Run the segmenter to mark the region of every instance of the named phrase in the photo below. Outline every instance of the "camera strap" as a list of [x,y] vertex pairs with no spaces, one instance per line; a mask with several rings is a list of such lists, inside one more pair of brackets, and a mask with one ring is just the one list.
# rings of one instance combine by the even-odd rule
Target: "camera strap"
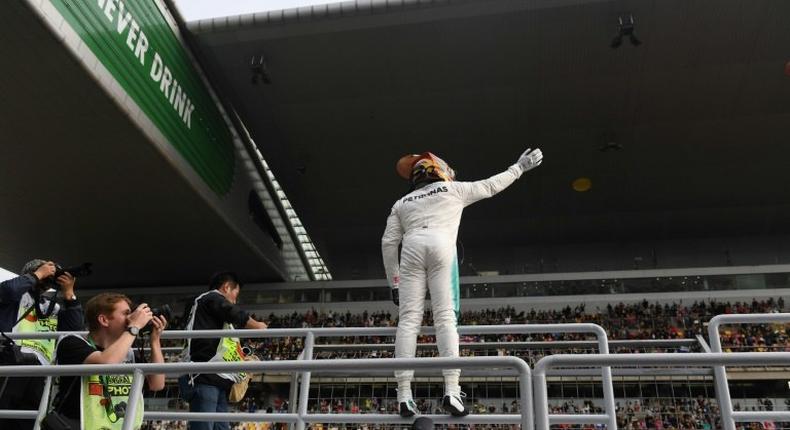
[[[37,313],[37,317],[46,318],[50,317],[54,311],[56,305],[56,301],[57,291],[53,291],[48,297],[45,292],[44,294],[36,293],[31,294],[34,300],[34,304],[33,307],[35,307]],[[41,308],[41,299],[46,299],[50,301],[46,309],[46,311]],[[26,316],[31,311],[29,309],[24,316]],[[21,321],[21,318],[17,323]]]
[[37,308],[38,301],[35,304],[30,306],[26,310],[18,320],[14,323],[12,327],[14,327],[27,317],[33,310]]
[[[126,403],[123,401],[117,404],[114,403],[109,388],[109,383],[106,375],[98,375],[100,383],[102,387],[103,399],[102,403],[104,407],[106,416],[111,423],[115,423],[120,419],[124,418],[125,416]],[[87,340],[90,346],[98,351],[98,348],[92,339],[88,336]]]
[[[50,299],[50,303],[47,309],[46,313],[40,311],[39,300],[40,295],[35,295],[31,294],[34,300],[34,304],[27,308],[24,313],[20,316],[12,326],[12,328],[19,324],[23,320],[31,313],[34,309],[42,313],[37,313],[37,316],[43,314],[47,317],[51,314],[54,308],[55,303],[54,296]],[[7,336],[5,332],[0,331],[0,335],[6,339],[2,342],[6,342],[10,344],[15,344],[14,340]]]
[[53,411],[61,413],[64,406],[63,399],[72,392],[74,386],[77,381],[81,379],[81,376],[75,376],[70,383],[69,386],[65,392],[59,391],[56,397],[53,401]]

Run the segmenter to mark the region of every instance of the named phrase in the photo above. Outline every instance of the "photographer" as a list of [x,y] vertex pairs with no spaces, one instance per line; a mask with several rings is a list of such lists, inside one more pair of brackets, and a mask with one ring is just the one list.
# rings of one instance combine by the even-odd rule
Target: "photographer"
[[[21,276],[0,283],[0,332],[27,333],[62,331],[76,331],[83,330],[83,311],[74,293],[75,279],[70,273],[64,272],[56,277],[57,267],[52,261],[34,259],[24,265]],[[31,410],[38,409],[45,381],[45,377],[21,377],[19,378],[0,378],[0,409]],[[5,365],[19,364],[44,365],[51,363],[55,344],[55,340],[40,340],[24,339],[14,342],[6,338],[0,346],[0,364]],[[33,429],[34,420],[0,419],[0,429]],[[60,290],[62,300],[56,300],[56,287]]]
[[[152,327],[150,338],[151,355],[150,363],[164,363],[159,337],[168,323],[163,316],[153,316],[148,304],[141,304],[132,312],[129,297],[116,293],[101,293],[88,301],[85,310],[89,331],[87,338],[74,335],[65,336],[58,344],[56,354],[57,364],[112,364],[131,363],[136,361],[132,346],[139,333],[150,323]],[[101,375],[60,377],[59,394],[54,403],[62,416],[72,423],[72,428],[80,428],[84,430],[120,429],[123,423],[133,375]],[[165,374],[146,375],[146,381],[149,391],[161,391],[165,385]],[[133,429],[138,429],[142,426],[143,405],[142,401],[134,419]]]
[[[213,276],[210,281],[211,290],[197,297],[190,312],[188,323],[186,330],[205,330],[232,329],[237,326],[249,329],[267,329],[267,324],[254,319],[236,304],[241,285],[237,275],[231,272],[221,272]],[[228,399],[229,391],[233,384],[242,381],[246,376],[243,372],[234,374],[203,374],[182,376],[179,380],[182,398],[189,403],[191,412],[228,412]],[[188,339],[185,352],[185,361],[203,362],[226,361],[242,361],[244,357],[238,338],[214,338],[212,339]],[[201,422],[191,421],[188,426],[192,430],[229,430],[229,422]]]

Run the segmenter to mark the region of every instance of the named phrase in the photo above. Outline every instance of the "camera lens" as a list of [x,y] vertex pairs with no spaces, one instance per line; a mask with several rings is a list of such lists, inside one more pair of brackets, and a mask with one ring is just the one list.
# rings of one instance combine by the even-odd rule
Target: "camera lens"
[[[151,309],[152,314],[154,317],[163,316],[167,321],[171,320],[172,313],[171,309],[168,304],[164,304],[160,307]],[[146,334],[150,333],[153,329],[153,322],[149,322],[148,324],[141,329],[141,333]]]
[[122,401],[114,406],[114,411],[115,413],[118,418],[124,418],[126,413],[127,403]]

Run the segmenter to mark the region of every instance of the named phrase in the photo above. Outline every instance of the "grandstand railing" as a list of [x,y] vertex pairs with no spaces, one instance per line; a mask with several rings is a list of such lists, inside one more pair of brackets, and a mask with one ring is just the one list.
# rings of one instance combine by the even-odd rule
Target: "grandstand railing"
[[[473,350],[502,348],[503,347],[530,349],[590,349],[598,347],[598,342],[586,340],[553,340],[551,341],[504,341],[482,342],[459,342],[460,348]],[[649,348],[678,348],[699,346],[701,350],[705,347],[700,343],[700,338],[690,339],[685,338],[681,339],[645,339],[623,340],[607,340],[610,348],[634,347]],[[346,343],[344,344],[326,344],[314,345],[314,350],[341,351],[352,349],[359,350],[394,350],[396,344],[390,343],[353,344]],[[436,349],[437,343],[420,343],[416,346],[419,350]]]
[[[765,365],[785,365],[790,362],[790,352],[761,352],[736,354],[716,353],[667,353],[588,355],[553,355],[542,358],[535,366],[533,374],[533,383],[535,407],[535,426],[537,430],[548,430],[552,424],[607,424],[609,429],[617,429],[616,425],[608,426],[613,417],[608,414],[549,414],[546,375],[548,370],[555,367],[598,366],[715,366],[756,364]],[[730,415],[735,422],[753,422],[772,419],[790,421],[790,411],[734,412],[730,411]],[[714,379],[714,385],[727,384],[726,374],[722,381]]]
[[[785,323],[790,322],[790,313],[771,313],[767,314],[728,314],[715,316],[709,322],[708,330],[711,352],[716,353],[722,353],[722,347],[719,329],[721,325],[738,324],[771,323]],[[739,418],[750,416],[755,412],[735,412],[733,408],[726,373],[725,366],[715,366],[714,373],[716,394],[722,417],[722,425],[724,430],[735,430],[735,421],[745,421]],[[777,412],[790,422],[790,413]],[[789,365],[790,361],[776,364]],[[739,353],[738,357],[746,353]]]
[[[466,350],[473,351],[505,348],[511,352],[515,350],[550,350],[554,351],[567,349],[588,351],[598,347],[598,342],[585,340],[561,341],[525,341],[503,342],[463,342],[459,344],[462,352]],[[680,352],[710,352],[707,343],[700,337],[693,339],[649,339],[627,340],[608,340],[610,351],[622,348],[633,348],[644,349],[639,353],[650,352],[671,352],[669,351],[649,351],[657,348],[680,349]],[[391,343],[353,344],[345,343],[343,344],[319,344],[314,346],[315,353],[327,352],[394,351],[395,345]],[[676,375],[676,372],[668,372],[662,369],[611,369],[612,376],[657,376]],[[549,372],[549,376],[600,376],[601,372],[597,369],[555,369]],[[712,370],[689,368],[683,376],[695,375],[712,376]],[[436,350],[436,343],[419,343],[417,347],[418,351],[431,350]],[[486,372],[477,373],[473,372],[464,372],[464,376],[488,376]],[[376,373],[369,376],[382,376]],[[325,358],[342,358],[329,356]],[[357,358],[372,358],[363,356]],[[697,348],[699,351],[690,351]],[[526,361],[531,364],[531,359]],[[684,351],[680,348],[689,349]],[[507,354],[513,356],[518,354]]]
[[[546,333],[591,333],[596,335],[601,355],[555,355],[542,358],[535,366],[535,374],[531,379],[529,366],[518,357],[473,357],[449,358],[312,360],[315,339],[319,337],[368,336],[395,336],[396,327],[372,328],[309,328],[301,329],[164,331],[163,339],[212,338],[228,336],[247,338],[304,337],[303,360],[229,363],[181,363],[114,365],[22,366],[0,367],[0,376],[48,376],[48,383],[53,375],[112,373],[135,373],[133,392],[138,394],[144,373],[186,373],[240,371],[272,371],[301,372],[302,378],[299,387],[299,396],[296,413],[292,402],[290,413],[266,414],[235,413],[215,414],[179,412],[147,412],[145,419],[182,419],[191,420],[208,419],[240,421],[249,420],[292,423],[302,430],[306,423],[409,423],[396,415],[366,414],[307,414],[307,404],[311,372],[318,370],[326,371],[392,370],[405,367],[419,369],[504,367],[516,370],[519,376],[521,414],[468,416],[461,419],[438,415],[427,415],[439,423],[462,423],[521,424],[523,429],[532,429],[533,421],[542,430],[552,424],[605,424],[612,429],[617,428],[610,366],[674,366],[687,365],[716,366],[748,364],[785,365],[790,362],[790,353],[683,353],[609,354],[609,345],[604,329],[594,324],[549,324],[541,325],[460,326],[459,334]],[[553,367],[588,366],[601,367],[602,383],[605,403],[604,414],[548,414],[546,376]],[[712,349],[722,350],[717,328],[723,323],[790,322],[790,314],[752,314],[748,315],[727,315],[714,318],[709,328]],[[764,419],[790,420],[790,412],[771,411],[751,412],[735,412],[731,408],[722,410],[722,416],[738,422],[749,422]],[[39,411],[0,411],[0,417],[34,419],[45,412],[46,401],[43,397]],[[59,338],[68,332],[12,334],[12,338]],[[716,391],[728,394],[726,372],[714,380]],[[589,341],[559,341],[569,347]],[[664,345],[672,340],[647,341],[647,344]],[[423,327],[424,334],[435,334],[433,327]],[[571,373],[596,371],[589,369],[570,369]],[[613,341],[613,343],[634,344],[644,341]],[[136,407],[140,396],[130,403]],[[531,400],[534,388],[534,404]],[[537,342],[544,348],[544,342]]]
[[[319,328],[247,330],[165,330],[162,334],[161,339],[213,338],[224,337],[253,338],[291,337],[305,337],[301,359],[308,361],[313,359],[313,347],[317,338],[330,337],[363,336],[395,336],[397,327],[344,327],[342,328]],[[600,354],[609,354],[608,337],[605,330],[599,325],[590,323],[570,323],[566,324],[526,324],[458,326],[459,335],[516,334],[551,333],[585,333],[595,335]],[[604,409],[613,419],[609,425],[615,425],[615,407],[611,369],[603,366],[601,372],[604,401]],[[306,370],[300,373],[301,381],[296,413],[301,416],[307,415],[311,372]],[[55,339],[68,334],[86,335],[86,332],[53,332],[48,333],[15,333],[10,336],[15,339]],[[421,334],[431,335],[436,333],[435,327],[421,327]],[[304,421],[296,421],[297,430],[304,430]],[[347,414],[332,414],[333,417],[346,416],[350,419],[357,415]],[[373,418],[378,416],[366,414],[366,418]],[[46,400],[42,398],[42,409]],[[294,405],[292,401],[290,405],[293,412]],[[379,415],[383,419],[389,415]],[[492,415],[485,415],[489,420]],[[329,361],[321,359],[322,363]],[[354,365],[353,369],[360,369]],[[529,410],[533,409],[530,403]],[[509,421],[512,417],[506,416]]]
[[[533,430],[532,369],[522,360],[515,357],[466,357],[460,358],[369,359],[349,360],[331,360],[253,361],[226,363],[139,363],[116,365],[0,366],[0,377],[40,376],[85,376],[99,374],[134,374],[127,407],[126,416],[135,416],[142,398],[142,385],[146,374],[220,373],[277,371],[284,372],[308,372],[325,369],[332,370],[352,370],[361,368],[394,370],[404,368],[423,369],[468,368],[508,368],[516,370],[519,376],[521,414],[501,415],[471,415],[461,418],[450,417],[445,415],[425,415],[438,424],[456,423],[481,424],[491,423],[502,424],[521,424],[522,429]],[[249,420],[293,423],[302,427],[307,423],[371,423],[409,424],[414,420],[393,415],[369,414],[308,414],[301,404],[298,413],[261,414],[247,413],[148,412],[144,414],[144,419],[235,421]],[[0,418],[38,419],[40,411],[0,411]],[[124,420],[122,430],[131,430],[134,420]],[[309,388],[308,384],[302,384],[300,393],[306,393]]]
[[[604,329],[597,324],[583,323],[568,324],[542,324],[467,326],[458,327],[459,335],[514,334],[553,333],[586,333],[595,334],[600,354],[609,354],[608,337]],[[312,360],[315,339],[321,337],[363,336],[395,336],[396,330],[395,326],[386,328],[331,328],[309,329],[305,339],[303,360]],[[610,416],[615,416],[615,405],[611,371],[610,367],[602,367],[601,372],[604,400],[604,408]],[[300,415],[307,415],[310,374],[306,371],[302,375],[302,384],[298,404]],[[435,327],[422,327],[420,334],[436,334]],[[336,417],[344,415],[350,418],[360,416],[355,414],[332,414],[328,416]],[[485,419],[483,423],[509,423],[497,420]],[[297,430],[303,430],[302,423],[297,423]],[[363,420],[358,421],[346,421],[349,422],[372,422]],[[506,420],[509,415],[503,415],[501,419]],[[616,419],[609,423],[616,425]],[[529,413],[533,409],[530,404]],[[383,418],[389,415],[379,415]],[[493,414],[485,417],[495,417]],[[332,422],[345,422],[336,420]],[[364,415],[370,417],[373,415]]]

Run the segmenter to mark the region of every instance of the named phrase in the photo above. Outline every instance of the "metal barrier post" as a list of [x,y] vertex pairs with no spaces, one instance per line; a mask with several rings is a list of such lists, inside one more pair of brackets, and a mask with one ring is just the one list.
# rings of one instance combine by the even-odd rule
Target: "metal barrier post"
[[[298,395],[299,391],[298,389],[299,379],[297,373],[293,373],[291,376],[289,391],[289,413],[297,413],[298,403]],[[304,350],[297,355],[297,360],[304,360]],[[291,430],[295,430],[296,426],[292,425],[294,424],[290,422],[288,428]]]
[[[608,430],[616,430],[617,428],[616,408],[615,404],[611,368],[607,366],[601,367],[602,377],[602,384],[605,408],[604,409],[609,419],[606,423]],[[600,326],[596,325],[597,329],[599,348],[599,352],[602,354],[609,354],[608,339],[606,332]]]
[[[528,365],[524,362],[526,369],[527,370],[519,372],[520,399],[521,421],[522,430],[534,430],[534,416],[533,401],[530,397],[532,396],[533,390],[531,371]],[[526,396],[525,393],[529,393]]]
[[[299,417],[299,420],[296,424],[296,430],[305,430],[305,423],[304,418],[307,413],[308,409],[309,393],[311,374],[309,371],[301,372],[301,383],[300,388],[297,413]],[[303,360],[307,361],[312,360],[315,337],[312,332],[308,332],[306,336],[303,351]]]
[[[718,400],[722,423],[723,430],[735,430],[735,424],[732,415],[733,410],[726,373],[726,369],[722,366],[716,366],[713,368],[714,374],[714,386],[717,402]],[[716,335],[709,335],[712,352],[718,353],[722,352],[720,341],[718,334],[718,325],[715,326],[716,331]],[[708,329],[711,330],[714,326],[712,322]]]
[[[719,331],[720,325],[727,324],[763,323],[778,322],[790,322],[790,313],[775,313],[773,314],[733,314],[719,315],[712,318],[709,323],[708,330],[711,351],[714,353],[721,353],[722,349]],[[727,378],[725,366],[716,366],[713,368],[714,374],[714,386],[721,413],[723,430],[735,430],[735,425],[734,414]]]
[[35,421],[34,425],[33,430],[39,430],[41,422],[46,414],[47,412],[49,401],[49,397],[52,381],[52,376],[47,376],[45,382],[41,400],[38,411],[38,415]]
[[534,412],[535,428],[540,430],[549,428],[548,417],[549,417],[547,388],[546,377],[546,373],[537,373],[533,373]]
[[142,391],[144,379],[145,377],[143,371],[139,369],[135,369],[133,375],[132,384],[131,384],[126,412],[124,419],[122,430],[133,430],[134,426],[137,409],[143,401],[142,398],[143,394]]

